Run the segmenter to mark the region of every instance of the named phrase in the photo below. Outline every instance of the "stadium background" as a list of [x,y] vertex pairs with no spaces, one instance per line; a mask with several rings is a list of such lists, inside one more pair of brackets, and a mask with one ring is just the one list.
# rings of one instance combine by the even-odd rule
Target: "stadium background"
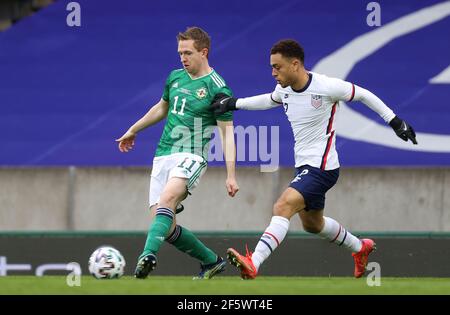
[[[103,243],[115,244],[127,256],[129,273],[143,244],[148,223],[146,208],[151,161],[163,127],[161,123],[142,132],[132,153],[120,154],[114,141],[161,97],[164,82],[170,70],[180,67],[175,38],[177,33],[192,25],[203,27],[212,37],[210,64],[224,77],[236,96],[247,96],[272,91],[275,84],[270,74],[269,49],[280,38],[296,38],[306,48],[306,68],[333,75],[342,67],[357,62],[343,78],[365,87],[377,94],[400,116],[412,124],[418,133],[419,145],[406,147],[384,123],[361,103],[343,104],[338,123],[337,147],[343,167],[339,183],[327,196],[326,213],[360,235],[377,237],[384,248],[373,256],[383,267],[387,275],[449,276],[450,198],[450,113],[447,100],[450,95],[448,73],[450,49],[447,32],[450,26],[449,1],[381,1],[381,27],[369,27],[366,22],[368,1],[252,1],[191,1],[187,6],[182,1],[77,1],[81,8],[81,27],[69,27],[66,22],[68,1],[52,1],[29,16],[12,19],[14,23],[0,33],[0,133],[3,137],[0,150],[0,255],[10,263],[31,263],[33,267],[42,263],[78,261],[84,266],[90,252]],[[224,187],[225,173],[222,162],[213,161],[194,195],[185,202],[186,210],[179,217],[179,223],[201,233],[205,242],[223,251],[230,245],[242,248],[246,242],[252,246],[269,221],[273,202],[293,176],[293,136],[289,125],[281,108],[263,112],[236,112],[235,125],[256,128],[256,137],[247,136],[241,148],[247,159],[238,162],[238,180],[241,190],[235,199],[228,198]],[[351,273],[351,256],[303,233],[298,218],[293,218],[289,239],[267,263],[265,274],[330,275],[347,275]],[[160,274],[192,274],[195,262],[166,245],[160,252],[167,266],[156,271]],[[260,165],[267,164],[267,152],[260,145],[266,139],[263,129],[267,128],[267,142],[279,144],[280,169],[273,172],[260,172]],[[351,44],[361,40],[370,49],[380,37],[382,44],[355,61],[363,48]],[[350,115],[376,122],[361,129],[356,122],[353,131]],[[9,8],[3,1],[0,17],[6,19]],[[350,49],[349,54],[336,55],[344,46]],[[431,263],[432,253],[440,253],[439,261]],[[250,152],[258,152],[255,160],[249,160]],[[395,33],[405,25],[408,30],[401,34]],[[281,264],[290,268],[274,268]],[[321,69],[326,60],[329,67]],[[279,133],[272,131],[278,125]]]

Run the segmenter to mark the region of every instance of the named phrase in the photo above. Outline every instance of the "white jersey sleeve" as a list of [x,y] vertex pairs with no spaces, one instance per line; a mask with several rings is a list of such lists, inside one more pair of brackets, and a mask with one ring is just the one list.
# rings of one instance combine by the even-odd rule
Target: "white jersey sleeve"
[[271,94],[271,100],[275,103],[279,104],[279,105],[283,104],[281,95],[282,95],[283,92],[281,90],[281,85],[277,84],[274,91]]
[[361,101],[363,103],[371,109],[380,115],[385,122],[388,123],[395,117],[395,113],[380,99],[376,95],[369,91],[365,89],[358,86],[354,85],[354,96],[353,100]]
[[251,110],[264,110],[269,109],[280,106],[282,103],[279,94],[276,89],[271,93],[270,93],[249,97],[243,98],[239,98],[236,103],[236,108],[240,109]]
[[334,78],[330,78],[329,83],[329,91],[331,96],[334,101],[343,101],[347,102],[354,101],[359,101],[363,103],[371,109],[382,117],[384,121],[388,123],[396,116],[393,112],[384,102],[371,92],[363,88],[346,81],[340,79]]
[[346,101],[344,102],[352,101],[354,97],[355,89],[354,85],[351,83],[340,79],[334,78],[329,78],[328,81],[328,85],[330,96],[333,101]]

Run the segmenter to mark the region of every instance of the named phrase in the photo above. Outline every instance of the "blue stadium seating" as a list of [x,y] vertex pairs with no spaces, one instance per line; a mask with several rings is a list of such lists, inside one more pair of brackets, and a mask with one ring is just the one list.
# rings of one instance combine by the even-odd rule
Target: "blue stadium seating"
[[[120,154],[114,140],[161,98],[165,78],[171,70],[180,67],[175,36],[189,26],[201,26],[212,36],[211,64],[224,78],[237,96],[248,96],[272,91],[275,85],[269,63],[269,50],[273,43],[282,38],[296,38],[305,47],[307,68],[312,70],[319,61],[361,35],[376,30],[366,24],[366,3],[360,0],[340,1],[331,0],[283,1],[260,0],[250,1],[158,1],[81,0],[81,27],[69,27],[66,23],[68,1],[61,0],[25,19],[0,35],[0,132],[2,139],[0,150],[0,165],[21,166],[81,165],[90,166],[150,165],[162,130],[162,123],[139,134],[135,150],[128,154]],[[429,80],[449,67],[450,43],[448,36],[450,21],[448,17],[389,42],[356,65],[346,79],[375,92],[401,117],[410,122],[418,132],[450,136],[450,112],[448,105],[450,90],[447,84],[430,84]],[[339,137],[336,144],[344,166],[450,166],[450,150],[444,147],[442,152],[413,151]],[[235,125],[280,126],[281,165],[293,166],[293,141],[292,132],[283,112],[281,108],[257,113],[240,111],[235,114]],[[381,1],[382,27],[404,16],[441,2],[413,0],[409,1]],[[382,124],[381,119],[362,104],[353,104],[350,108]],[[238,163],[242,165],[258,165],[259,161]]]

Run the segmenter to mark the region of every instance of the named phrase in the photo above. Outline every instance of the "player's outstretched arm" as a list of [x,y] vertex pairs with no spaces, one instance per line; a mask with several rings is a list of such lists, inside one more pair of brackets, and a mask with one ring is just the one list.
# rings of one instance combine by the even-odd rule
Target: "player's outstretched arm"
[[227,172],[226,187],[229,196],[234,197],[239,190],[236,178],[236,148],[234,138],[234,127],[232,121],[216,121],[219,128],[219,133],[222,141],[222,145],[225,159]]
[[126,133],[119,138],[115,140],[118,144],[119,150],[122,152],[127,152],[132,149],[135,143],[135,139],[138,133],[142,130],[150,126],[155,124],[163,119],[167,116],[169,104],[165,100],[161,99],[158,103],[153,106],[147,113],[134,124],[130,127]]
[[231,97],[225,94],[219,93],[215,97],[211,105],[211,110],[214,111],[216,115],[220,115],[228,111],[231,111],[239,109],[252,110],[264,110],[273,108],[281,105],[281,103],[275,102],[272,98],[270,93],[255,96],[244,98],[237,98]]
[[416,135],[414,129],[405,121],[396,116],[392,110],[380,99],[376,95],[369,91],[365,89],[355,85],[353,87],[353,94],[350,100],[355,100],[360,101],[379,114],[393,129],[398,137],[405,141],[411,140],[412,144],[418,144],[416,139]]

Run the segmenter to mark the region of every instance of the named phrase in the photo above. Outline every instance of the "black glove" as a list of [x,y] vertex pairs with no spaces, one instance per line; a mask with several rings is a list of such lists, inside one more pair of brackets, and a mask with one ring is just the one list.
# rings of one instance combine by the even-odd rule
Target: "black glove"
[[419,144],[416,140],[416,135],[412,127],[405,122],[405,121],[401,119],[397,116],[395,116],[389,123],[389,124],[393,129],[399,138],[400,137],[403,141],[408,141],[409,138],[413,143],[414,144]]
[[236,105],[237,98],[234,98],[227,95],[223,93],[220,93],[216,94],[211,104],[211,109],[216,115],[220,115],[226,112],[230,111],[237,110]]

